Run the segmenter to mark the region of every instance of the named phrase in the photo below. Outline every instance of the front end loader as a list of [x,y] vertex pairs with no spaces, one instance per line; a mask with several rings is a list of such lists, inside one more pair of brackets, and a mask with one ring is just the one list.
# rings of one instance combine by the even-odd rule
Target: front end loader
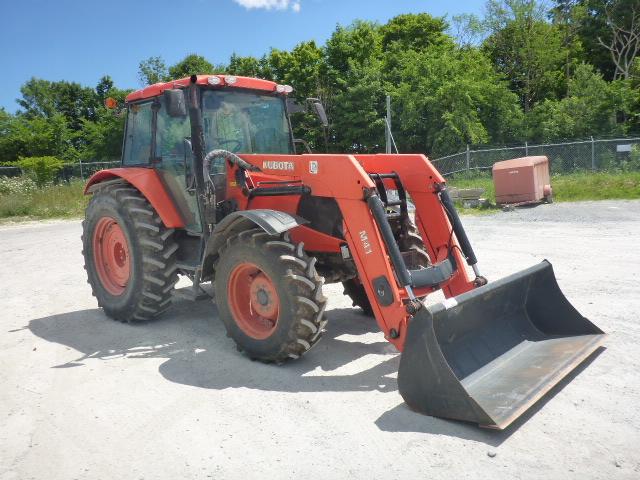
[[[99,172],[88,181],[86,192],[92,195],[84,221],[83,250],[89,281],[100,306],[114,319],[131,322],[151,320],[170,307],[178,274],[192,279],[192,298],[203,296],[202,284],[211,281],[219,316],[238,348],[252,359],[279,364],[301,356],[320,340],[326,324],[323,283],[343,282],[346,294],[376,320],[387,340],[402,352],[398,377],[399,391],[411,409],[433,416],[473,422],[485,427],[504,429],[600,346],[606,335],[571,306],[558,287],[551,265],[547,261],[498,281],[488,282],[480,273],[477,260],[442,177],[425,156],[416,154],[296,154],[289,118],[287,96],[292,87],[263,80],[225,75],[202,75],[151,86],[128,95],[123,167]],[[446,300],[428,307],[423,299],[441,289]]]

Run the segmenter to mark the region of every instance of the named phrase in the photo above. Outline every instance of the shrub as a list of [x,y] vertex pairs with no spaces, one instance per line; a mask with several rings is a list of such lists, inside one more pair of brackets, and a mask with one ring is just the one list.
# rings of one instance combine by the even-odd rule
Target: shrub
[[33,192],[37,189],[37,185],[31,178],[24,176],[20,177],[0,177],[0,195],[27,195]]
[[626,162],[625,167],[626,171],[636,171],[640,170],[640,144],[633,144],[628,162]]
[[47,184],[53,182],[57,173],[65,165],[62,161],[55,157],[51,156],[44,156],[40,157],[21,157],[16,163],[24,171],[31,175],[38,187],[42,187]]

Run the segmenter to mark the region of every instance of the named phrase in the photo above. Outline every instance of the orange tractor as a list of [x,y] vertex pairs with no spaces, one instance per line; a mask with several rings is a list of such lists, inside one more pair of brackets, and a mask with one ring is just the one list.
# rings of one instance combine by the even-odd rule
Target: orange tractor
[[[287,96],[292,87],[264,80],[224,75],[203,75],[150,86],[129,95],[122,167],[98,172],[89,180],[85,191],[92,195],[83,226],[83,250],[89,281],[99,304],[111,318],[127,322],[151,320],[169,309],[179,274],[193,281],[193,298],[202,295],[201,283],[211,282],[220,318],[239,349],[252,359],[278,364],[301,356],[320,340],[326,323],[323,282],[342,282],[348,295],[376,320],[386,339],[402,351],[398,376],[399,391],[411,409],[430,415],[473,422],[492,428],[503,429],[600,346],[605,334],[572,307],[560,290],[548,261],[489,284],[478,270],[476,258],[441,175],[423,155],[296,154],[289,118]],[[447,300],[427,308],[422,299],[440,289]],[[321,104],[314,102],[317,114],[326,121]]]

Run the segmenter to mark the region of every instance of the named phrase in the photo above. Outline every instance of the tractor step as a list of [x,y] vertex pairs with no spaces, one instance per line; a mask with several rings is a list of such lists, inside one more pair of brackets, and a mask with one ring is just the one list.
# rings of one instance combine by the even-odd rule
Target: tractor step
[[196,289],[193,287],[184,287],[186,288],[177,289],[173,291],[173,296],[174,300],[200,301],[203,300],[211,299],[212,295],[204,290],[201,286]]

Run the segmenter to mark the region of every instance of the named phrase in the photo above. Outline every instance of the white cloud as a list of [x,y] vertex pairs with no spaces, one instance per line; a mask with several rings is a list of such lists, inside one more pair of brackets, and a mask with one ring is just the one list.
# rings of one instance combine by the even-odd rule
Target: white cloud
[[238,4],[248,9],[285,10],[291,8],[291,10],[297,13],[301,8],[300,0],[233,0]]

